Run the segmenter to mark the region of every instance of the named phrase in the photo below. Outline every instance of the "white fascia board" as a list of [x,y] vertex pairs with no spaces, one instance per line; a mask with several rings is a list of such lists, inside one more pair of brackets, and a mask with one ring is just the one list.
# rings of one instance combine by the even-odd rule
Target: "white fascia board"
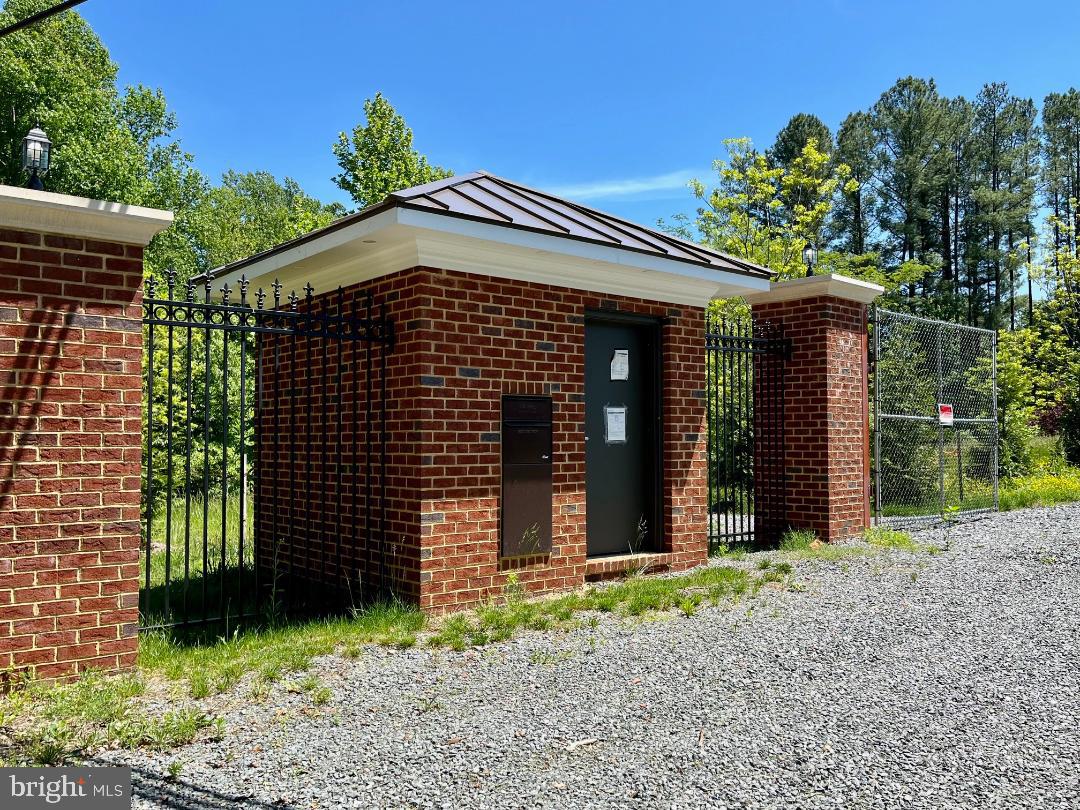
[[[720,287],[733,289],[730,296],[769,290],[769,279],[698,266],[694,264],[610,246],[475,221],[412,209],[400,209],[401,224],[439,233],[458,235],[487,242],[544,252],[556,256],[564,256],[660,274],[694,280]],[[566,285],[566,279],[561,282],[552,280],[548,283]]]
[[572,257],[451,235],[423,232],[416,238],[421,266],[579,290],[605,295],[620,295],[683,305],[704,306],[717,290],[717,281],[664,274],[634,267]]
[[873,283],[836,274],[827,274],[773,282],[768,292],[749,294],[744,296],[749,304],[760,304],[782,302],[826,296],[869,304],[885,292],[883,287]]
[[[396,207],[257,260],[215,278],[215,289],[226,283],[233,287],[244,274],[254,286],[279,278],[287,288],[309,282],[322,290],[358,283],[416,266],[474,273],[608,294],[618,294],[685,305],[704,306],[711,298],[736,296],[768,291],[768,280],[602,245],[407,208]],[[364,239],[375,240],[370,246],[363,244]]]
[[[351,265],[353,260],[321,263],[317,260],[320,255],[355,242],[379,236],[381,231],[397,223],[397,209],[391,209],[300,243],[292,247],[256,260],[229,272],[214,277],[215,286],[223,284],[235,285],[244,275],[252,284],[265,283],[280,277],[283,282],[295,274],[294,265],[305,264],[310,274],[321,274],[340,265]],[[350,283],[367,279],[355,278]]]
[[30,189],[0,185],[0,224],[7,228],[59,234],[110,242],[144,246],[158,233],[171,225],[174,218],[173,213],[169,211]]

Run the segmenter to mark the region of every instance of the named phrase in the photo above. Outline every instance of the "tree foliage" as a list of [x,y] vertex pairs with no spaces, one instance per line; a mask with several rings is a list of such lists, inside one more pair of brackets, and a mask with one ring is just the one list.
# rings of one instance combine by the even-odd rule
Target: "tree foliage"
[[[20,145],[29,128],[41,124],[53,142],[53,165],[43,182],[49,191],[172,210],[175,224],[153,239],[146,251],[146,272],[157,277],[159,295],[165,294],[164,271],[175,269],[175,296],[183,296],[186,281],[195,275],[267,249],[329,223],[346,213],[344,205],[323,203],[309,195],[291,178],[278,179],[268,172],[226,172],[216,185],[201,172],[175,136],[178,122],[161,89],[137,85],[117,90],[118,67],[89,25],[72,10],[0,39],[0,183],[22,185]],[[144,373],[153,375],[153,390],[146,395],[144,449],[154,451],[153,490],[202,491],[204,474],[212,490],[225,477],[233,488],[239,485],[239,455],[251,452],[253,387],[244,392],[249,413],[240,413],[239,375],[222,380],[222,368],[238,369],[242,353],[251,361],[252,346],[236,334],[226,343],[222,333],[160,327],[144,330]],[[448,175],[412,149],[412,131],[380,94],[364,103],[369,122],[354,131],[354,140],[333,150],[358,201],[381,199],[387,191]],[[6,0],[0,13],[0,25],[17,21],[53,4],[53,0]],[[190,370],[194,395],[190,401],[181,382]]]
[[[141,110],[139,90],[130,101],[116,89],[117,68],[99,39],[79,15],[67,12],[0,39],[0,155],[4,155],[0,169],[0,182],[22,186],[23,180],[19,156],[22,138],[35,124],[43,126],[54,143],[54,166],[45,179],[46,188],[95,198],[138,202],[147,190],[146,161],[126,116]],[[52,5],[51,0],[7,0],[0,14],[0,25],[15,22]]]
[[[711,189],[696,179],[690,184],[695,197],[702,203],[695,218],[677,217],[673,230],[685,238],[695,239],[718,250],[775,270],[780,278],[802,277],[808,272],[802,258],[802,249],[808,244],[822,245],[836,200],[859,189],[850,167],[819,150],[816,139],[810,138],[787,168],[771,165],[767,156],[755,150],[748,138],[725,140],[728,157],[714,162],[719,182]],[[821,250],[818,271],[839,273],[883,284],[891,291],[922,276],[930,268],[913,260],[887,270],[874,252],[855,254],[839,250]]]
[[799,113],[792,117],[778,133],[772,147],[768,150],[767,154],[770,164],[787,169],[802,154],[806,145],[813,139],[817,150],[830,157],[833,151],[833,139],[829,128],[815,114]]
[[364,102],[365,122],[356,126],[350,134],[340,133],[332,148],[341,171],[334,179],[335,183],[350,195],[360,208],[381,202],[389,194],[398,190],[451,176],[452,172],[428,163],[427,159],[413,148],[413,134],[403,118],[380,92],[375,97]]
[[[772,268],[782,279],[805,274],[800,250],[810,241],[818,246],[820,272],[836,272],[885,285],[884,306],[936,318],[999,330],[999,400],[1002,428],[1001,465],[1006,472],[1022,472],[1031,461],[1029,446],[1034,427],[1080,435],[1080,322],[1080,92],[1073,88],[1044,97],[1041,114],[1033,100],[1015,96],[1003,82],[988,82],[971,98],[942,96],[933,80],[908,75],[886,90],[868,110],[852,112],[842,120],[833,142],[826,124],[809,112],[790,118],[767,153],[758,153],[746,138],[724,141],[728,156],[716,162],[717,182],[710,187],[697,180],[689,185],[699,204],[696,217],[678,217],[671,230],[725,252]],[[718,308],[737,314],[744,309],[730,302]]]
[[220,185],[210,190],[202,204],[198,223],[200,247],[204,254],[204,265],[216,267],[266,250],[317,228],[325,226],[346,213],[340,204],[324,204],[304,193],[297,182],[289,177],[280,183],[268,172],[241,173],[227,170]]

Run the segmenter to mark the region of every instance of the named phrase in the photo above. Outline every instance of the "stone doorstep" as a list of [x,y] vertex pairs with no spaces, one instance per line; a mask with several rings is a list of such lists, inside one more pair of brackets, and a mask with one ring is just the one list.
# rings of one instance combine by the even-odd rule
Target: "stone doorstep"
[[662,553],[627,554],[599,557],[587,559],[586,563],[585,580],[602,579],[623,574],[628,571],[640,569],[646,572],[651,573],[670,568],[676,556],[671,552]]

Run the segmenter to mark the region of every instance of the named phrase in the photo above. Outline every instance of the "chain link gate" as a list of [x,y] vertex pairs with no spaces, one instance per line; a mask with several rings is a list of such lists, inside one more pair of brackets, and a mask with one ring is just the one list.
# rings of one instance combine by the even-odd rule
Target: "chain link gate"
[[891,524],[940,519],[947,514],[968,516],[998,509],[998,436],[995,332],[874,308],[871,324],[873,348],[871,362],[874,403],[873,435],[875,516],[878,522]]
[[790,349],[779,325],[747,317],[729,319],[706,317],[706,369],[709,553],[735,545],[759,546],[777,542],[786,525],[786,494],[784,414],[785,361]]
[[143,544],[141,564],[140,621],[142,629],[240,622],[283,607],[333,608],[345,598],[365,598],[385,585],[386,361],[395,341],[392,322],[366,291],[349,290],[316,297],[310,286],[283,299],[278,283],[249,297],[247,279],[213,299],[209,280],[199,292],[191,281],[177,291],[175,274],[169,272],[163,286],[148,278],[143,303],[144,346],[147,354],[143,417]]

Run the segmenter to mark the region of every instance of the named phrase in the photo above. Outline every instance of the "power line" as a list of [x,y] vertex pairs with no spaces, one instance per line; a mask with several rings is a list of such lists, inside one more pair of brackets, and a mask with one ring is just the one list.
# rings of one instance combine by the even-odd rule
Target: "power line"
[[75,6],[85,2],[85,0],[63,0],[63,1],[51,7],[36,13],[22,20],[0,29],[0,38],[27,27],[50,17],[61,13]]

